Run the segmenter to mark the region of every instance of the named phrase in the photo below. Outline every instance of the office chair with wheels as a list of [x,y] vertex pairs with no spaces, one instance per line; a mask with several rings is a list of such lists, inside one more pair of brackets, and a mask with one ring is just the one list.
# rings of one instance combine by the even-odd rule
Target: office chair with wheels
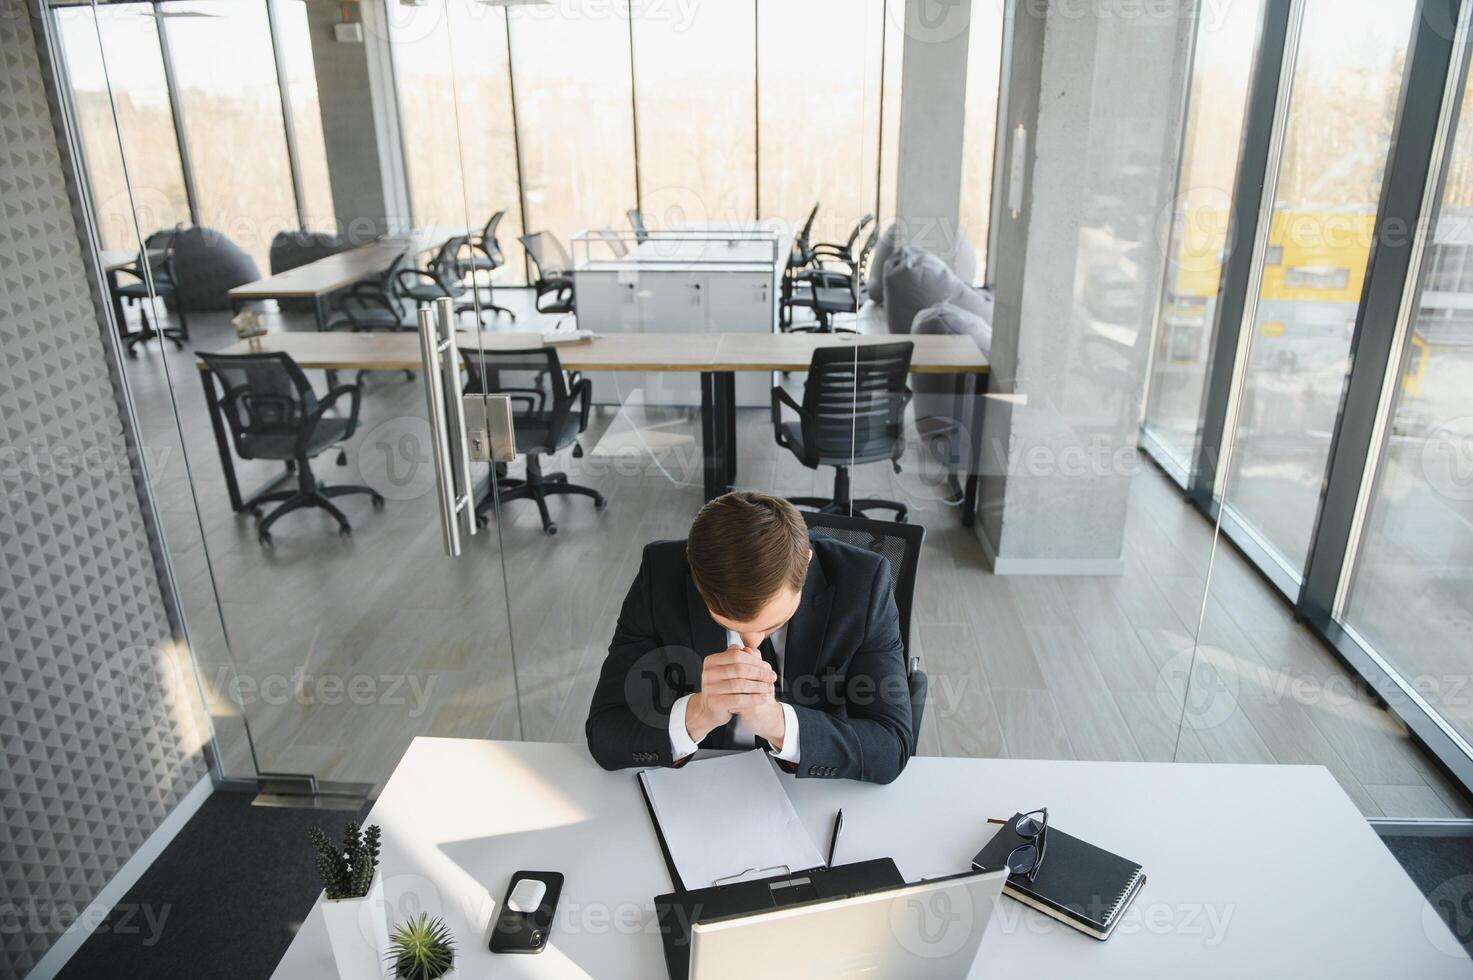
[[856,256],[849,245],[843,248],[849,258],[829,257],[829,264],[798,271],[795,276],[791,305],[811,308],[818,321],[814,326],[789,327],[789,332],[856,333],[855,329],[834,326],[833,317],[838,314],[856,314],[865,299],[868,266],[878,238],[878,229],[873,229]]
[[[256,533],[262,545],[271,545],[270,527],[285,514],[304,508],[320,508],[337,520],[340,535],[350,536],[352,527],[344,514],[331,502],[333,498],[353,494],[369,494],[375,510],[383,507],[384,497],[365,485],[328,486],[316,481],[309,461],[332,446],[342,444],[357,431],[362,389],[356,384],[335,386],[320,401],[301,368],[290,355],[280,351],[232,355],[197,352],[211,372],[211,385],[218,381],[224,390],[219,409],[228,424],[237,454],[242,459],[283,460],[299,479],[297,489],[267,493],[258,498],[251,512],[260,520]],[[327,415],[344,395],[350,399],[347,417]],[[280,504],[262,518],[259,504],[278,501]]]
[[[541,313],[573,313],[575,308],[574,282],[572,278],[572,262],[561,242],[550,232],[539,232],[519,237],[534,265],[536,273],[534,306]],[[553,299],[544,306],[543,299],[550,295]]]
[[626,216],[631,226],[635,233],[636,239],[641,244],[649,238],[648,231],[642,213],[639,209],[631,209],[626,212]]
[[803,516],[811,536],[833,539],[880,554],[889,563],[891,588],[898,610],[901,636],[906,658],[909,692],[912,710],[913,736],[918,744],[928,690],[928,675],[921,669],[919,658],[910,656],[910,621],[919,560],[926,529],[918,524],[875,521],[863,518],[804,511]]
[[406,259],[400,254],[379,274],[355,283],[333,297],[332,304],[333,311],[326,324],[326,329],[331,331],[345,327],[355,332],[378,330],[392,331],[414,329],[413,323],[408,322],[407,311],[397,287],[397,277]]
[[477,504],[476,513],[485,522],[488,513],[515,499],[533,499],[537,505],[545,534],[554,535],[559,527],[552,521],[545,498],[556,495],[580,495],[592,498],[596,509],[602,511],[608,502],[596,489],[569,483],[564,473],[542,473],[541,456],[555,453],[572,445],[575,458],[583,456],[576,437],[586,429],[591,407],[591,382],[575,373],[564,373],[555,347],[508,350],[461,349],[468,376],[465,393],[509,394],[513,405],[513,425],[518,452],[526,456],[526,478],[518,479],[498,477],[496,494],[489,494]]
[[[815,508],[826,514],[860,514],[873,509],[894,510],[896,522],[906,521],[906,505],[881,499],[851,499],[849,467],[887,459],[897,466],[904,451],[904,412],[913,394],[906,384],[915,344],[908,342],[816,348],[812,356],[801,405],[779,385],[771,389],[771,408],[775,440],[807,467],[834,466],[836,471],[833,498],[801,497],[787,498],[797,506]],[[798,422],[785,422],[781,416],[784,403],[798,415]]]
[[813,266],[815,258],[811,244],[812,229],[820,204],[816,202],[796,236],[785,268],[781,286],[780,309],[780,327],[785,330],[792,322],[795,277],[798,271]]
[[[175,242],[182,224],[172,229],[156,231],[148,236],[134,265],[116,270],[134,278],[136,282],[120,283],[113,292],[118,299],[129,303],[138,302],[142,321],[142,330],[122,333],[128,355],[135,358],[137,345],[155,337],[166,338],[181,350],[189,335],[187,319],[180,297],[175,262]],[[179,322],[179,327],[160,326],[155,329],[148,315],[152,295],[172,303]],[[119,329],[123,331],[125,324],[119,324]]]
[[510,312],[493,304],[476,302],[463,280],[462,256],[473,249],[467,236],[455,236],[443,243],[430,262],[427,269],[409,268],[395,270],[395,292],[413,301],[416,305],[429,304],[440,298],[448,298],[454,301],[454,313],[475,312],[479,308],[482,324],[486,313],[495,311]]
[[[516,315],[513,311],[494,303],[494,294],[490,274],[505,265],[505,258],[497,238],[497,230],[506,212],[503,208],[493,214],[480,231],[468,236],[466,242],[453,254],[456,261],[453,278],[446,281],[463,283],[468,279],[478,295],[483,290],[486,296],[480,303],[481,310],[505,315],[515,322]],[[488,274],[483,282],[479,276],[483,272]]]
[[863,231],[874,222],[874,215],[866,212],[856,224],[847,240],[843,244],[819,243],[812,246],[811,250],[815,265],[822,267],[829,261],[837,261],[852,269],[859,264],[855,247]]

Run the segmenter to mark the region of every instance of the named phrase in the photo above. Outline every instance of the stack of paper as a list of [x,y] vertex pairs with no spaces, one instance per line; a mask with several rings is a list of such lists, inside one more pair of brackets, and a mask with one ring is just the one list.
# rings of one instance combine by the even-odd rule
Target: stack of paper
[[755,750],[688,763],[682,768],[651,769],[639,774],[656,820],[685,890],[823,867],[824,861],[799,819],[766,752]]

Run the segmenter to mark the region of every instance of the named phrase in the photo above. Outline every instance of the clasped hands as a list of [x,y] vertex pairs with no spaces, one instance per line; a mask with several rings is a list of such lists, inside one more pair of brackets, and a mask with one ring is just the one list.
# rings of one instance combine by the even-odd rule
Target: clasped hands
[[774,750],[781,751],[786,726],[784,713],[775,693],[777,674],[756,649],[732,644],[725,651],[704,657],[699,691],[692,696],[686,707],[686,729],[692,740],[698,744],[711,731],[728,723],[733,716],[739,716],[753,734],[766,740]]

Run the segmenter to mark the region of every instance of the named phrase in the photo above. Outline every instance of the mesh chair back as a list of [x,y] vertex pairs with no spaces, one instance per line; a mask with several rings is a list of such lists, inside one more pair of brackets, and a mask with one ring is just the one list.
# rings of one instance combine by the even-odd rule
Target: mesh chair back
[[874,220],[874,215],[866,212],[854,227],[844,246],[844,250],[847,255],[853,255],[853,250],[856,243],[866,227],[868,227]]
[[641,210],[635,209],[631,209],[626,212],[626,216],[631,226],[635,233],[637,241],[643,243],[648,237],[648,231],[643,218]]
[[469,242],[468,236],[453,236],[445,242],[435,254],[430,264],[430,270],[448,285],[454,286],[462,280],[464,273],[460,260],[462,251],[468,248]]
[[877,521],[864,518],[804,511],[803,516],[811,536],[836,540],[882,555],[890,566],[892,588],[898,610],[903,644],[909,653],[910,622],[918,564],[926,528],[918,524]]
[[156,292],[172,291],[176,284],[175,255],[176,240],[183,224],[170,229],[161,229],[150,234],[145,240],[144,246],[136,261],[136,267],[141,270],[147,266],[150,279]]
[[295,437],[317,409],[317,399],[305,374],[290,355],[283,352],[267,352],[232,355],[199,352],[201,356],[225,391],[220,406],[230,427],[239,456],[253,459],[253,451],[265,442],[272,445],[281,441],[270,437]]
[[552,347],[502,350],[461,349],[462,360],[467,370],[466,393],[507,394],[511,400],[519,453],[549,453],[557,450],[575,435],[579,422],[571,413],[573,399],[568,377],[563,371],[557,351]]
[[906,383],[914,347],[911,341],[885,344],[820,347],[814,351],[805,385],[801,417],[805,462],[811,464],[845,466],[885,459],[899,459],[904,449],[903,428],[904,412],[912,394]]
[[502,263],[502,255],[497,237],[498,226],[505,216],[505,209],[496,212],[492,215],[483,228],[480,235],[481,244],[484,249],[498,265]]
[[623,239],[613,229],[596,229],[589,234],[603,242],[610,250],[616,258],[625,257],[628,253],[628,249]]
[[868,281],[869,275],[869,266],[878,241],[879,229],[877,223],[871,230],[859,253],[855,258],[851,280],[851,285],[857,297],[860,291]]
[[808,215],[797,236],[797,240],[800,246],[805,249],[809,245],[811,238],[812,230],[820,204],[816,202]]
[[522,236],[520,240],[536,267],[539,278],[550,279],[571,272],[572,262],[564,246],[551,232],[539,232]]

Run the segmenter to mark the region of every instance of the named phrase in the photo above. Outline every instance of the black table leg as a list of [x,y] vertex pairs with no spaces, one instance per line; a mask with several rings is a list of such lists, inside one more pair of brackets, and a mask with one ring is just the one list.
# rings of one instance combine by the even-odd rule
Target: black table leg
[[735,462],[734,377],[732,372],[701,372],[702,405],[701,410],[704,496],[709,501],[729,491],[734,478]]
[[968,471],[965,479],[962,508],[962,522],[965,527],[971,528],[975,525],[982,460],[983,412],[990,374],[985,373],[971,374],[971,387],[973,391],[968,412]]
[[213,375],[211,371],[202,369],[198,372],[204,386],[207,408],[233,512],[240,512],[244,506],[241,496]]

